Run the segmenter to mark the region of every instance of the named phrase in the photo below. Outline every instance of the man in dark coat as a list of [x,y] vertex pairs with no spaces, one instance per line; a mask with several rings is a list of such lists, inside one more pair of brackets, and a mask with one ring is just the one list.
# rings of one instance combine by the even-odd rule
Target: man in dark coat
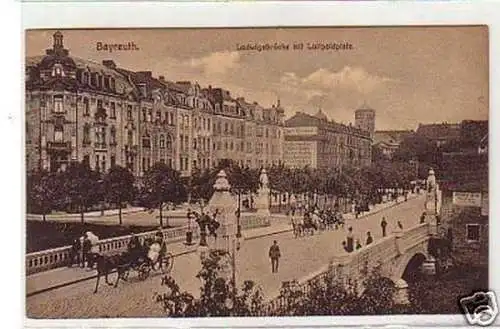
[[349,227],[348,230],[347,238],[346,239],[347,243],[347,247],[349,251],[350,252],[354,251],[354,240],[353,231],[352,227]]
[[272,273],[278,273],[279,259],[281,256],[280,249],[278,245],[276,240],[274,240],[273,245],[270,247],[269,252],[269,256],[271,260],[272,269]]
[[385,237],[386,237],[386,231],[387,223],[385,217],[383,217],[382,220],[381,224],[382,232],[382,236]]

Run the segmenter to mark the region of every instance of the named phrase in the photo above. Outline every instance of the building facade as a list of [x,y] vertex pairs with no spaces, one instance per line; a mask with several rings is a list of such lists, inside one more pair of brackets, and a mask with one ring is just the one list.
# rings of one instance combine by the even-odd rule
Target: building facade
[[373,139],[373,146],[378,148],[385,157],[389,158],[389,159],[393,157],[394,153],[398,150],[401,143],[404,139],[413,135],[415,131],[409,130],[380,130],[374,132]]
[[321,110],[314,116],[302,112],[298,112],[285,122],[285,137],[283,161],[285,165],[292,167],[301,167],[308,166],[312,168],[341,168],[344,166],[368,166],[371,162],[371,150],[372,140],[369,132],[355,127],[341,124],[329,120]]
[[87,162],[92,169],[104,172],[114,165],[120,165],[128,168],[139,178],[156,162],[162,162],[181,172],[182,176],[189,176],[195,168],[206,169],[213,167],[222,159],[232,159],[243,165],[256,168],[281,162],[283,155],[283,139],[284,111],[279,104],[267,110],[256,103],[248,103],[242,98],[232,97],[229,92],[220,88],[203,88],[196,83],[167,81],[162,75],[155,79],[150,71],[133,71],[118,67],[111,59],[98,63],[71,56],[63,43],[63,35],[57,31],[53,36],[53,45],[44,55],[26,59],[26,161],[28,170],[41,169],[53,171],[63,170],[70,162]]

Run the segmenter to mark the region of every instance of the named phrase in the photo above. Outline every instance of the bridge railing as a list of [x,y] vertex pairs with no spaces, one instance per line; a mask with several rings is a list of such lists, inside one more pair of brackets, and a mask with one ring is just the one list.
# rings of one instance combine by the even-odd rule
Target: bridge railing
[[[26,254],[25,261],[25,267],[27,275],[64,266],[68,264],[72,246],[65,246]],[[100,240],[98,243],[99,253],[113,253],[120,252],[125,250],[131,236],[128,235]],[[243,230],[251,229],[261,227],[270,226],[270,218],[262,218],[252,214],[247,216],[242,217],[240,222]],[[167,243],[173,243],[183,241],[188,230],[188,226],[172,228],[162,230]],[[156,231],[150,231],[136,234],[140,240],[154,237]],[[194,222],[190,229],[193,233],[193,239],[199,238],[199,226]]]
[[[371,270],[382,262],[395,257],[401,253],[398,246],[402,246],[405,250],[426,239],[429,234],[429,223],[424,223],[384,238],[374,242],[370,245],[350,253],[334,256],[330,264],[307,276],[298,281],[298,290],[305,294],[309,293],[311,284],[315,282],[323,282],[326,277],[330,275],[344,285],[351,281],[357,281],[359,284],[363,277],[363,270]],[[284,296],[277,296],[267,304],[262,315],[272,315],[289,310],[291,301]]]

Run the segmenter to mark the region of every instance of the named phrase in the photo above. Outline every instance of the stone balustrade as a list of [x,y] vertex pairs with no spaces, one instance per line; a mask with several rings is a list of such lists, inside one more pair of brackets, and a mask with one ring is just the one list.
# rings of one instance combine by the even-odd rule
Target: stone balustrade
[[[414,246],[428,239],[429,235],[429,223],[423,223],[406,230],[400,232],[400,234],[394,234],[374,242],[370,245],[362,248],[351,253],[346,253],[339,255],[333,257],[330,265],[325,266],[312,274],[299,280],[297,288],[305,294],[309,292],[311,286],[314,282],[321,283],[329,274],[341,282],[339,283],[346,284],[349,282],[362,281],[363,271],[365,269],[369,270],[382,263],[390,261]],[[272,315],[287,309],[289,302],[286,296],[279,296],[269,301],[262,315]]]
[[[27,254],[25,258],[25,268],[27,275],[67,265],[70,257],[71,246],[56,248]],[[131,235],[123,236],[100,240],[98,243],[100,253],[105,254],[117,253],[126,250]],[[266,218],[258,217],[253,214],[241,216],[241,222],[242,230],[268,226],[270,225],[270,218]],[[188,230],[188,226],[172,228],[162,230],[168,244],[182,241],[186,239],[186,233]],[[136,234],[142,242],[145,239],[154,237],[156,230],[147,232]],[[199,238],[199,226],[194,222],[190,229],[193,233],[193,239]]]

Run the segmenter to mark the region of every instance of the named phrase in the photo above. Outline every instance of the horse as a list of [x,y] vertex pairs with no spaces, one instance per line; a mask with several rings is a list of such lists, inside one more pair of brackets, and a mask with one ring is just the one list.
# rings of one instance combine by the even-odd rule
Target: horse
[[96,256],[97,272],[97,278],[94,293],[97,293],[99,284],[100,278],[103,274],[105,277],[105,281],[109,286],[114,284],[108,281],[108,274],[112,272],[113,270],[117,270],[117,278],[115,282],[114,287],[116,288],[120,279],[126,281],[126,276],[129,270],[131,261],[130,252],[123,252],[123,253],[111,255],[103,255],[99,254]]
[[311,214],[311,218],[312,222],[315,227],[316,230],[322,231],[326,228],[325,227],[324,219],[320,211],[316,211]]
[[301,232],[304,236],[307,233],[311,234],[309,235],[314,235],[314,231],[317,230],[318,230],[317,224],[312,220],[308,212],[304,216],[303,222],[301,225]]

